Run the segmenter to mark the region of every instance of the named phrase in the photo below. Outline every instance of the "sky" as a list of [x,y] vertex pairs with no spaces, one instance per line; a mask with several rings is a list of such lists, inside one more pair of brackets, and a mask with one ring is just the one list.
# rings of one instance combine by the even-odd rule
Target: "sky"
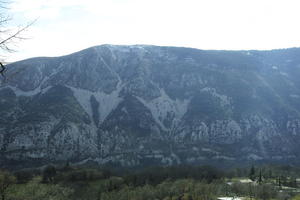
[[300,0],[14,0],[9,6],[9,14],[12,18],[10,25],[12,29],[26,24],[38,19],[24,34],[27,39],[17,43],[15,49],[18,51],[6,55],[5,59],[10,62],[38,56],[59,56],[71,53],[93,46],[104,44],[123,44],[127,45],[138,44],[146,44],[166,46],[178,46],[202,49],[224,49],[228,50],[253,49],[273,49],[295,47],[300,47],[300,28],[299,24],[300,14],[299,10],[300,6]]

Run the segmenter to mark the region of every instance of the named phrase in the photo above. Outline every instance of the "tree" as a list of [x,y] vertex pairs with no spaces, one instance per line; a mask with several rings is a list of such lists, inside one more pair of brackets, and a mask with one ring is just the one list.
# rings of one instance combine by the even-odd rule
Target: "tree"
[[[7,26],[9,26],[12,19],[7,13],[8,8],[9,4],[7,1],[2,1],[0,0],[0,52],[3,53],[10,52],[8,53],[15,52],[15,44],[22,40],[26,39],[23,35],[23,34],[36,20],[33,21],[23,26],[21,26],[17,28],[12,28],[12,29]],[[4,64],[3,63],[4,58],[0,58],[0,73],[2,77],[4,80],[6,79],[5,74],[6,68]]]
[[297,181],[295,177],[290,177],[289,179],[288,186],[291,187],[297,188]]
[[74,194],[74,190],[73,189],[56,184],[42,184],[37,181],[39,180],[33,180],[29,182],[26,184],[20,186],[22,187],[18,187],[9,194],[10,199],[19,200],[65,200],[72,199],[69,197]]
[[262,171],[260,170],[259,174],[258,183],[261,184],[262,182]]
[[6,197],[8,190],[11,186],[12,185],[16,182],[16,178],[7,171],[0,170],[0,192],[1,200],[5,200],[6,198]]
[[281,187],[282,185],[281,181],[281,177],[279,175],[277,179],[278,187],[282,188]]
[[54,178],[56,174],[56,168],[54,166],[50,165],[46,167],[43,171],[43,182],[47,183],[48,182],[53,182]]
[[249,177],[253,182],[255,179],[255,169],[253,165],[250,170]]
[[14,175],[16,178],[17,183],[26,183],[32,179],[34,175],[33,172],[26,170],[20,170],[22,171],[18,171],[14,173]]

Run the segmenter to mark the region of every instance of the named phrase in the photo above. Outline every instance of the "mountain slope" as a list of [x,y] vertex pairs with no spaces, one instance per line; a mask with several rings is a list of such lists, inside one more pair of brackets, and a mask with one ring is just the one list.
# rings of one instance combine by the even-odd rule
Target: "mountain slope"
[[296,162],[299,157],[300,150],[297,146],[300,139],[300,49],[295,48],[291,49],[267,51],[206,51],[186,48],[137,45],[133,46],[123,46],[104,45],[94,47],[66,56],[54,58],[34,58],[10,64],[7,76],[11,79],[0,89],[0,164],[4,166],[14,162],[29,163],[65,162],[66,160],[76,162],[114,163],[128,166],[146,164],[168,164],[191,163],[272,161],[285,162]]

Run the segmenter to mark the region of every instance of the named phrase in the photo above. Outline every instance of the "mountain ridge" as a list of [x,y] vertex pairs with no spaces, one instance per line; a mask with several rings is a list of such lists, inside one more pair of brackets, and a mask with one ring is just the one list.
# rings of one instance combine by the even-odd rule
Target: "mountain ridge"
[[128,46],[101,45],[60,57],[26,59],[9,65],[7,74],[10,78],[0,91],[2,101],[0,105],[1,120],[0,127],[0,158],[4,166],[11,161],[28,162],[33,159],[42,162],[62,162],[71,160],[75,162],[115,163],[124,166],[131,166],[147,164],[159,164],[166,165],[186,163],[191,164],[217,162],[252,162],[261,161],[296,162],[300,152],[297,147],[300,128],[300,82],[297,77],[300,73],[300,49],[296,48],[282,50],[260,51],[242,51],[202,50],[187,48],[140,45]]

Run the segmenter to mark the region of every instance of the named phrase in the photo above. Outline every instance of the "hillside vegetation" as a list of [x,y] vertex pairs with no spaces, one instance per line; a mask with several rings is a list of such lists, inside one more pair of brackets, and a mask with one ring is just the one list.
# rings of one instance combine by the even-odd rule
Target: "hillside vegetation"
[[[47,166],[43,170],[35,169],[19,171],[11,173],[2,170],[0,173],[0,194],[2,195],[2,200],[69,200],[155,200],[207,200],[216,199],[219,197],[242,197],[246,199],[299,199],[300,190],[298,188],[298,184],[297,179],[300,175],[300,169],[291,167],[265,166],[222,171],[208,166],[194,167],[187,166],[167,167],[158,167],[141,170],[127,171],[116,171],[112,172],[106,169],[94,168],[78,168],[67,166],[61,167]],[[1,190],[2,186],[9,183],[5,190]]]

